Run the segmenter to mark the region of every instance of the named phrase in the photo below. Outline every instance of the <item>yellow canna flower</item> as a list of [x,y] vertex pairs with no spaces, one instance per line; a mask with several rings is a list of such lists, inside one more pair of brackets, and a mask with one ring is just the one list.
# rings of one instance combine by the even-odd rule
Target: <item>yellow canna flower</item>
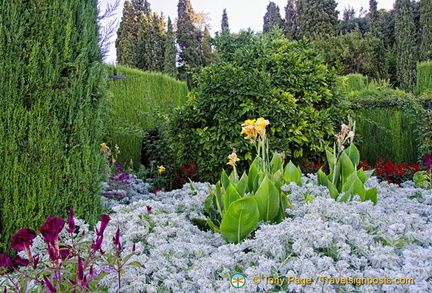
[[253,142],[257,135],[257,132],[255,128],[255,119],[251,120],[246,120],[242,125],[242,129],[241,134],[246,134],[246,135],[245,139],[249,139],[252,143]]
[[240,160],[237,156],[235,152],[235,149],[233,149],[232,155],[231,153],[228,157],[229,160],[227,164],[233,166],[235,166],[237,161],[241,161]]
[[259,133],[263,135],[264,133],[265,135],[265,129],[268,124],[271,124],[268,122],[270,121],[265,119],[261,117],[260,118],[259,117],[255,123],[255,130]]
[[157,166],[158,168],[158,172],[160,173],[165,172],[166,169],[165,168],[162,164],[161,166]]

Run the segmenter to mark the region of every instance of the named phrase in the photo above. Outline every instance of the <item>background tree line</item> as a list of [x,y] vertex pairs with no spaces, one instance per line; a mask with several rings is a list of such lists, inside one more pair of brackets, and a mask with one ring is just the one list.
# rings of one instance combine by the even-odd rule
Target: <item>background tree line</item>
[[[432,0],[415,1],[407,0],[396,0],[392,10],[378,9],[378,1],[369,0],[369,9],[357,11],[349,7],[343,11],[342,19],[338,18],[337,4],[335,0],[288,0],[282,17],[280,8],[273,2],[269,3],[263,19],[263,33],[268,33],[276,29],[282,31],[288,40],[299,40],[306,38],[315,43],[326,63],[339,74],[360,73],[372,78],[388,79],[393,85],[412,92],[415,86],[417,62],[432,60]],[[175,25],[168,16],[166,24],[163,14],[159,15],[152,12],[150,3],[146,0],[126,0],[116,42],[118,64],[124,65],[144,70],[161,72],[187,81],[189,86],[193,86],[192,75],[218,58],[218,47],[223,46],[226,53],[228,46],[246,41],[237,39],[239,35],[230,32],[227,11],[223,10],[221,29],[212,39],[206,21],[206,16],[194,11],[189,0],[178,0],[178,15]]]

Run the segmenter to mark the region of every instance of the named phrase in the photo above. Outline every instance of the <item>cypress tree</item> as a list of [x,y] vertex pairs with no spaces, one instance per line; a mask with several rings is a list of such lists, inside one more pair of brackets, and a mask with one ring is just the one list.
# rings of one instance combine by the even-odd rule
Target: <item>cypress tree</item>
[[153,15],[150,10],[148,14],[142,13],[139,18],[139,26],[137,39],[134,45],[134,67],[135,67],[144,71],[151,71],[153,67],[153,43],[152,39],[153,27]]
[[296,5],[296,0],[288,0],[288,2],[286,6],[285,7],[285,15],[284,30],[284,34],[287,39],[294,40],[296,39],[297,26],[297,22],[296,20],[297,16]]
[[221,25],[221,31],[224,32],[229,32],[230,28],[229,30],[229,25],[227,13],[225,7],[223,10]]
[[126,66],[133,67],[135,64],[135,46],[137,38],[137,30],[136,16],[132,4],[129,0],[124,3],[123,14],[117,33],[117,37],[115,45],[117,54],[117,59],[118,63]]
[[418,60],[417,56],[416,35],[413,13],[412,1],[408,0],[397,0],[395,4],[396,14],[395,26],[397,58],[397,75],[400,87],[405,90],[411,91],[414,89],[416,77],[416,65]]
[[275,29],[282,29],[283,31],[284,25],[284,21],[281,16],[279,8],[274,2],[270,2],[267,7],[267,10],[264,16],[263,21],[264,19],[263,29],[263,33],[268,33]]
[[377,5],[377,0],[369,0],[369,12],[368,17],[369,19],[370,33],[375,40],[371,45],[373,46],[374,50],[373,58],[375,59],[374,63],[376,64],[376,71],[374,77],[379,78],[383,78],[387,76],[386,71],[385,52],[383,38],[382,27],[378,10]]
[[337,4],[335,0],[297,0],[297,16],[298,38],[312,38],[312,39],[323,36],[332,36],[336,34],[338,27],[338,11],[336,10]]
[[157,13],[153,13],[153,27],[151,37],[153,60],[151,71],[162,72],[164,71],[164,60],[165,50],[166,36],[165,23],[163,13],[159,17]]
[[178,6],[177,35],[177,43],[180,49],[179,58],[179,68],[178,68],[181,79],[187,81],[188,85],[190,88],[194,86],[192,78],[193,74],[198,71],[202,64],[202,56],[200,48],[201,46],[201,34],[194,25],[194,18],[195,13],[189,0],[179,0]]
[[211,38],[210,33],[207,26],[206,26],[204,30],[202,46],[202,52],[203,62],[203,66],[207,66],[213,62],[215,58],[215,54],[213,52],[211,42]]
[[0,159],[0,235],[2,251],[8,247],[11,236],[21,228],[38,229],[48,217],[67,217],[69,209],[74,209],[76,217],[84,219],[93,225],[98,219],[101,211],[100,188],[103,177],[101,171],[106,161],[101,152],[99,146],[104,136],[102,117],[106,77],[101,62],[101,55],[98,45],[97,0],[11,0],[0,2],[0,53],[2,57],[0,64],[0,98]]
[[425,61],[432,60],[432,0],[421,0],[420,5],[420,24],[422,32],[421,38],[420,59],[421,61]]
[[164,68],[163,72],[168,75],[172,77],[176,77],[177,75],[176,58],[176,54],[177,54],[174,36],[173,28],[172,23],[170,17],[168,17],[167,32],[165,43],[164,64]]

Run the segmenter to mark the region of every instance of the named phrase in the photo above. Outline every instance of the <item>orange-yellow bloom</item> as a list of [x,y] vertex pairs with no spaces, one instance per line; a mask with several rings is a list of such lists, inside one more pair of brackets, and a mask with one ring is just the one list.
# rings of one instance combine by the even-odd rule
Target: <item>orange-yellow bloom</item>
[[240,160],[237,156],[234,149],[233,150],[232,155],[231,153],[228,157],[229,161],[227,163],[228,165],[235,166],[237,161],[241,161]]

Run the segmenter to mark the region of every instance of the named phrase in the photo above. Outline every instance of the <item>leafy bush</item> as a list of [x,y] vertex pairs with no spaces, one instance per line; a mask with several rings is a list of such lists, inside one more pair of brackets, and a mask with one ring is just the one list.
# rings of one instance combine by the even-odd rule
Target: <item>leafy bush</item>
[[106,116],[106,120],[108,136],[107,141],[110,145],[118,144],[122,147],[122,151],[118,158],[120,163],[124,165],[130,164],[131,160],[134,170],[138,170],[142,160],[141,154],[142,150],[143,139],[148,131],[153,131],[159,126],[158,121],[161,115],[167,115],[173,107],[178,107],[186,102],[187,92],[187,87],[186,83],[178,81],[163,74],[146,72],[136,69],[132,69],[120,66],[113,67],[111,65],[107,70],[112,74],[126,77],[126,79],[121,79],[113,80],[108,83],[112,96],[108,104],[108,112]]
[[250,117],[266,117],[273,123],[269,126],[271,151],[284,152],[290,157],[298,160],[305,157],[322,156],[339,120],[345,116],[345,112],[342,101],[332,88],[336,78],[322,63],[315,48],[306,41],[290,42],[277,33],[252,37],[249,32],[243,32],[239,38],[250,37],[249,42],[242,40],[243,45],[222,54],[223,58],[204,69],[197,78],[198,86],[191,94],[187,105],[178,111],[171,124],[171,137],[181,164],[196,162],[200,169],[200,174],[205,180],[214,181],[225,164],[225,158],[232,148],[236,149],[243,163],[238,165],[240,169],[245,169],[247,160],[251,161],[253,157],[247,142],[238,135],[240,123]]

